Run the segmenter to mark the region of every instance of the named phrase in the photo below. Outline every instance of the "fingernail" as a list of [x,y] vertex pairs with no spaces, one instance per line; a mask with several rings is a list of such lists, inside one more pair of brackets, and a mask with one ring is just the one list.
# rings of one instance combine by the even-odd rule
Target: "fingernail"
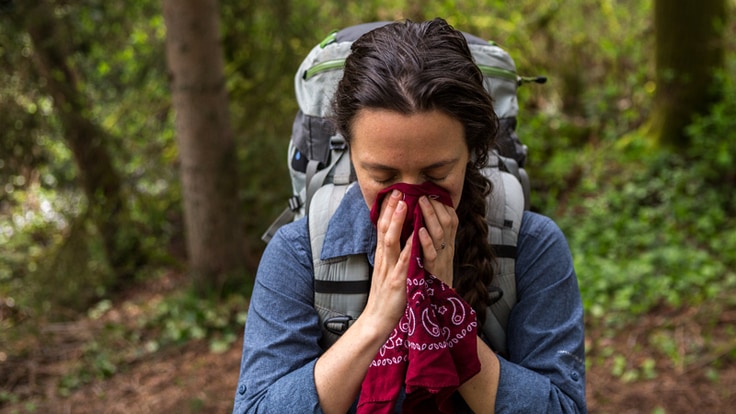
[[404,210],[406,203],[402,201],[399,201],[396,211],[399,212]]
[[429,198],[428,200],[427,196],[423,196],[420,198],[420,202],[426,205],[429,204]]
[[399,198],[401,194],[401,192],[399,190],[395,189],[393,191],[392,189],[391,197],[394,198]]

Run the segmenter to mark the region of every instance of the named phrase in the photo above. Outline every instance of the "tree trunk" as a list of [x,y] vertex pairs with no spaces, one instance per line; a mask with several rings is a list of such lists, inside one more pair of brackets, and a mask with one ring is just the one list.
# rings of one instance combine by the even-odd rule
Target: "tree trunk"
[[172,99],[176,115],[175,124],[180,160],[180,171],[183,189],[185,225],[190,271],[197,288],[203,291],[222,288],[229,277],[243,271],[244,246],[240,223],[237,193],[236,154],[228,113],[228,101],[225,86],[223,55],[220,42],[218,0],[163,0],[164,17],[167,29],[166,52],[171,78]]
[[108,262],[116,276],[116,288],[133,279],[137,270],[147,261],[130,220],[120,175],[116,171],[106,144],[108,134],[87,117],[85,99],[79,89],[76,75],[68,63],[67,41],[54,15],[53,2],[40,0],[34,6],[21,9],[34,47],[34,58],[39,71],[46,81],[46,89],[53,98],[55,110],[63,127],[65,139],[73,154],[83,189],[88,201],[88,213],[95,224],[102,239]]
[[704,0],[696,2],[689,0],[655,0],[654,16],[656,36],[656,89],[650,127],[652,136],[657,143],[680,148],[687,148],[688,140],[685,134],[685,127],[691,123],[694,115],[706,113],[710,105],[720,99],[720,91],[715,78],[716,70],[723,67],[724,61],[726,14],[726,0]]

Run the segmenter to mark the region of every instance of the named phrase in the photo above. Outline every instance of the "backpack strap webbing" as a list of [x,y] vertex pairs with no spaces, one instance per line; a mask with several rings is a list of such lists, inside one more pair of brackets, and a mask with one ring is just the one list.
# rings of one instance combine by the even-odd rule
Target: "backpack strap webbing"
[[341,185],[327,184],[315,192],[308,213],[308,222],[314,272],[314,305],[318,313],[323,334],[319,344],[325,349],[329,348],[349,327],[358,318],[366,304],[370,287],[370,267],[365,255],[351,255],[325,260],[321,259],[322,248],[330,219],[350,186],[346,184]]
[[508,355],[507,339],[506,335],[509,315],[517,300],[516,289],[516,276],[515,269],[517,242],[520,227],[525,207],[525,195],[521,184],[515,176],[501,171],[498,163],[502,161],[498,155],[490,156],[490,165],[484,172],[494,186],[486,214],[486,219],[489,225],[489,240],[494,250],[495,255],[494,266],[494,276],[488,292],[496,300],[486,311],[485,323],[480,330],[496,352],[504,356]]
[[339,133],[330,138],[330,164],[324,168],[319,169],[319,162],[314,160],[308,162],[306,174],[306,195],[304,200],[307,212],[315,192],[327,183],[331,182],[337,185],[348,185],[351,181],[351,168],[349,152],[346,141]]

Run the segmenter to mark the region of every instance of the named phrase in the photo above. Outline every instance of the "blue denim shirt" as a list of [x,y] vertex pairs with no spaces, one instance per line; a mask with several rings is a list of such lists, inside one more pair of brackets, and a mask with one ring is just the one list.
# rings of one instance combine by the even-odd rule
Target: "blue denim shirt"
[[[535,213],[525,211],[519,237],[516,270],[518,301],[511,313],[508,323],[508,359],[500,358],[500,375],[496,403],[496,413],[563,413],[586,412],[583,308],[569,248],[563,234],[553,221]],[[301,220],[282,227],[268,245],[263,255],[256,278],[246,322],[240,373],[232,413],[321,413],[313,375],[314,364],[323,352],[318,343],[321,333],[314,304],[312,259],[306,221]],[[348,192],[329,224],[322,253],[322,259],[360,253],[366,253],[372,266],[376,244],[375,228],[369,220],[369,211],[356,184]]]

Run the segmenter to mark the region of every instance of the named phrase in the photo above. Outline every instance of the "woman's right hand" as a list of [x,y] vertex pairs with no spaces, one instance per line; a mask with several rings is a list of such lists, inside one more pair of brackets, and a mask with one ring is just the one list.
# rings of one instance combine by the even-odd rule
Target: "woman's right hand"
[[321,407],[324,413],[345,413],[355,401],[371,361],[389,337],[403,315],[406,307],[406,283],[411,250],[411,238],[401,250],[401,232],[408,209],[400,191],[394,190],[390,196],[384,198],[380,215],[377,224],[377,244],[374,267],[368,301],[361,315],[349,329],[318,359],[314,369],[315,383]]
[[388,336],[392,330],[398,323],[405,311],[406,303],[406,283],[411,250],[411,236],[402,250],[401,248],[401,234],[408,207],[403,200],[403,194],[397,190],[393,190],[389,197],[384,198],[383,203],[377,224],[377,243],[374,268],[368,301],[362,315],[369,318],[373,318],[378,328]]

